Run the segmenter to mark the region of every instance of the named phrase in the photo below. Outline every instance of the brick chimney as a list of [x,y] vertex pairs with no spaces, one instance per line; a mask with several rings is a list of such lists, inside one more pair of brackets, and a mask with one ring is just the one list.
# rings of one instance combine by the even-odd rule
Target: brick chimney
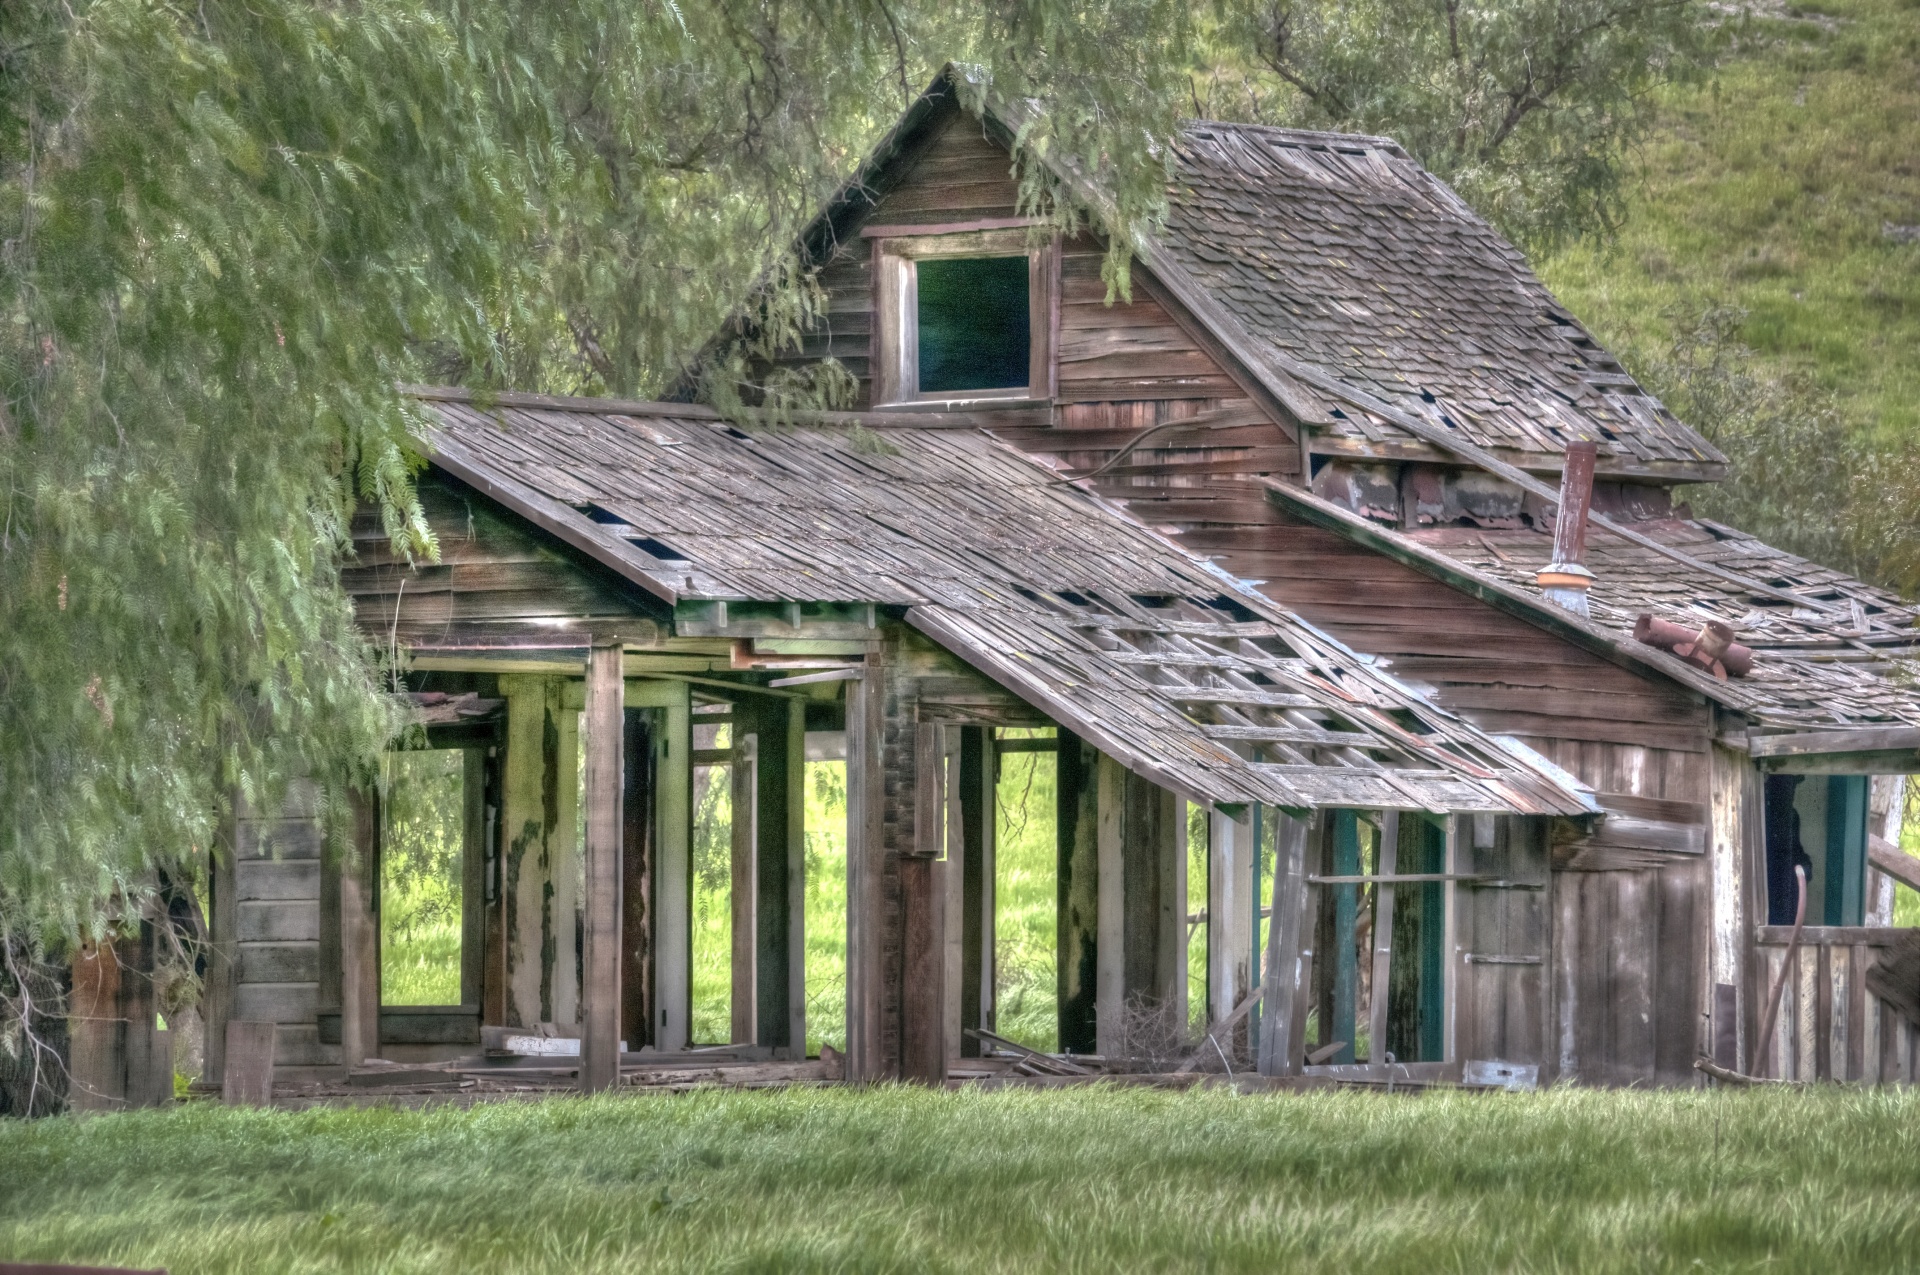
[[1583,616],[1589,615],[1588,592],[1594,577],[1583,562],[1598,445],[1590,441],[1575,441],[1567,445],[1555,521],[1552,560],[1537,573],[1536,581],[1546,598],[1565,609]]

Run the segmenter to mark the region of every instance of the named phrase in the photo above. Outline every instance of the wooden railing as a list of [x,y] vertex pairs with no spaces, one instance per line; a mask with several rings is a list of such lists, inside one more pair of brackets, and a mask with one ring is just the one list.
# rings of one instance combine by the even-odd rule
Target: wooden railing
[[1920,1071],[1920,1030],[1866,990],[1865,975],[1885,947],[1906,930],[1883,927],[1805,927],[1789,963],[1788,945],[1791,926],[1760,926],[1756,945],[1758,982],[1754,995],[1764,999],[1785,964],[1787,977],[1769,1049],[1748,1050],[1751,1071],[1788,1080],[1867,1083],[1914,1083]]

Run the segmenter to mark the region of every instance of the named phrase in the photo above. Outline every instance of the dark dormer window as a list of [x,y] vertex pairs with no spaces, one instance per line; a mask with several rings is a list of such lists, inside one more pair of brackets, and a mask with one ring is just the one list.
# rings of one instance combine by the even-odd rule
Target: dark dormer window
[[1058,242],[1034,239],[1028,227],[983,228],[894,226],[870,228],[877,279],[871,400],[876,406],[960,400],[1050,398],[1055,374],[1051,341],[1054,295],[1058,287]]
[[940,258],[917,261],[918,387],[921,395],[1027,387],[1030,369],[1029,262],[1023,257]]

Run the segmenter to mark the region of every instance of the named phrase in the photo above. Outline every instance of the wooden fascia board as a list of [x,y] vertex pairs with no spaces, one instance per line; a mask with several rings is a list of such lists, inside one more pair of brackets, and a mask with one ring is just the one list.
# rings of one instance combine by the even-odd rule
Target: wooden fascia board
[[431,464],[490,498],[544,532],[579,551],[671,606],[680,602],[680,592],[645,568],[630,554],[610,542],[572,508],[495,471],[438,432],[426,442]]
[[1754,711],[1753,701],[1715,678],[1656,648],[1618,637],[1607,629],[1461,563],[1298,488],[1267,479],[1259,479],[1273,501],[1292,514],[1416,570],[1638,675],[1655,675],[1679,683],[1720,705],[1742,711]]
[[[1313,456],[1354,461],[1411,461],[1452,465],[1462,464],[1458,457],[1434,445],[1416,439],[1371,441],[1345,435],[1313,434],[1309,448]],[[1691,465],[1679,462],[1632,463],[1623,457],[1611,456],[1596,469],[1596,477],[1610,480],[1635,479],[1664,485],[1718,481],[1728,476],[1728,466],[1711,464]],[[1487,449],[1493,455],[1516,468],[1537,476],[1556,477],[1563,458],[1557,454],[1525,453],[1504,449]]]

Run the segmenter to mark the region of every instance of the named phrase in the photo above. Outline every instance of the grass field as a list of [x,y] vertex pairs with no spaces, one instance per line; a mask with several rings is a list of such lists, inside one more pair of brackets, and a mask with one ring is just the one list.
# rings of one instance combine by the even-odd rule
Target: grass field
[[1732,305],[1747,314],[1738,334],[1768,371],[1802,373],[1833,394],[1854,427],[1910,440],[1920,428],[1920,9],[1910,0],[1823,0],[1769,10],[1798,17],[1762,20],[1743,51],[1707,82],[1663,93],[1659,126],[1637,156],[1622,233],[1612,246],[1581,245],[1537,263],[1547,284],[1632,366],[1665,352],[1677,331],[1711,305]]
[[556,1100],[415,1113],[381,1109],[290,1114],[215,1108],[0,1124],[0,1259],[164,1265],[177,1275],[295,1271],[470,1272],[1195,1270],[1280,1272],[1895,1271],[1920,1267],[1920,1097],[1911,1092],[1616,1093],[1246,1096],[1130,1090],[958,1093],[883,1088]]

